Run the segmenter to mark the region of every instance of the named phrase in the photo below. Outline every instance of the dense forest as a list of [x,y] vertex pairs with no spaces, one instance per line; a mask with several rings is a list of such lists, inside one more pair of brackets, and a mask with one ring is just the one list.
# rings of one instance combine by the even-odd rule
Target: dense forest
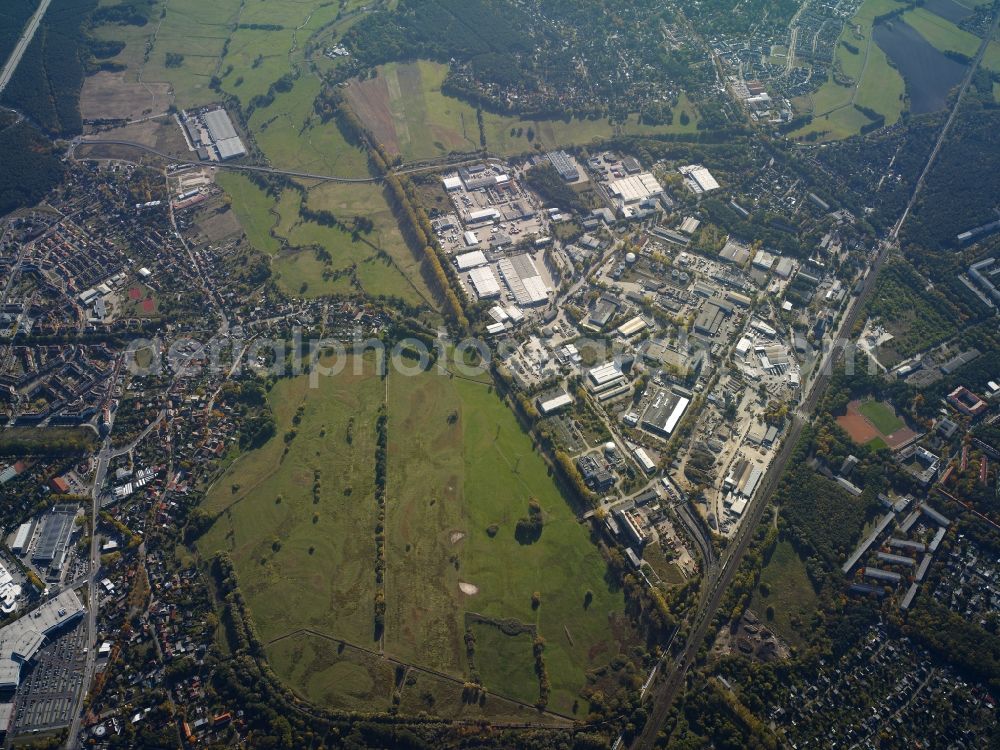
[[61,180],[63,167],[50,142],[26,121],[11,122],[8,115],[0,116],[0,206],[0,216],[19,207],[36,204]]
[[5,0],[0,6],[0,61],[6,62],[31,15],[37,7],[37,3],[32,0]]
[[83,28],[89,15],[97,7],[97,0],[62,0],[51,5],[6,89],[3,93],[2,102],[24,113],[46,132],[52,135],[73,135],[82,131],[82,123],[79,110],[79,96],[83,84],[86,43]]
[[942,148],[915,209],[905,229],[905,237],[910,241],[932,249],[957,246],[956,236],[960,233],[1000,219],[1000,152],[997,148],[997,133],[1000,128],[1000,110],[987,110],[971,106],[963,108]]
[[598,0],[530,0],[402,0],[394,10],[374,12],[361,20],[345,34],[344,41],[354,54],[350,63],[341,68],[338,75],[349,76],[388,61],[427,58],[451,64],[451,70],[442,90],[491,110],[537,117],[560,117],[566,114],[624,119],[629,113],[642,112],[646,123],[669,122],[680,90],[694,91],[696,81],[707,81],[711,71],[701,64],[705,57],[686,48],[666,49],[662,36],[663,24],[674,22],[669,10],[647,0],[624,0],[611,6]]

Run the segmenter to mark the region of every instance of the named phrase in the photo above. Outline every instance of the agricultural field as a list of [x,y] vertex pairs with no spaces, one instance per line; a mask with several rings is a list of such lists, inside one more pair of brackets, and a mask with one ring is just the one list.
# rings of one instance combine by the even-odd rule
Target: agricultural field
[[[466,152],[480,149],[480,132],[475,107],[440,92],[448,70],[447,65],[426,61],[414,63],[382,65],[377,68],[375,77],[352,82],[348,89],[349,102],[359,117],[389,152],[402,155],[404,161],[431,158],[455,151]],[[646,134],[697,132],[697,108],[682,94],[674,111],[674,122],[668,126],[649,126],[641,124],[635,114],[625,124],[613,126],[605,119],[525,120],[483,111],[483,132],[488,150],[511,155],[533,150],[537,144],[544,149],[570,145],[584,145],[619,133]],[[681,112],[687,115],[687,124],[681,124]]]
[[347,90],[349,102],[357,114],[390,153],[402,155],[405,161],[447,154],[452,151],[466,152],[480,149],[480,136],[476,110],[466,103],[441,94],[441,88],[448,66],[425,61],[415,63],[383,65],[376,69],[378,75],[365,81],[354,81]]
[[[811,621],[818,607],[818,597],[806,571],[805,564],[789,541],[785,540],[777,543],[766,565],[762,570],[759,584],[753,595],[751,607],[768,627],[789,644],[802,647],[807,641],[807,635],[811,630]],[[773,615],[768,618],[768,612],[773,608]]]
[[[546,640],[544,658],[552,687],[549,708],[568,713],[584,683],[585,670],[606,664],[618,651],[619,628],[623,628],[622,595],[607,589],[604,561],[547,475],[546,468],[512,414],[487,385],[433,372],[413,377],[389,375],[389,476],[386,553],[386,651],[395,657],[458,676],[466,673],[465,612],[496,620],[511,618],[534,629]],[[534,678],[530,639],[486,632],[489,641],[503,637],[503,652],[516,662],[491,664],[488,650],[476,648],[476,661],[488,690],[510,697],[537,695],[537,678],[525,686],[523,676]],[[528,516],[531,497],[541,506],[544,524],[537,540],[514,537],[518,519]],[[540,593],[537,609],[532,602],[532,593]],[[593,601],[585,601],[589,589]]]
[[[866,0],[842,31],[836,51],[836,67],[850,83],[840,83],[830,78],[814,94],[796,99],[795,104],[799,111],[812,113],[814,119],[810,124],[792,133],[790,137],[801,138],[817,132],[821,141],[843,139],[859,133],[871,120],[853,105],[869,108],[885,116],[886,125],[897,122],[904,107],[905,87],[902,77],[890,64],[885,54],[872,39],[873,18],[904,6],[895,0]],[[857,49],[857,54],[849,46]]]

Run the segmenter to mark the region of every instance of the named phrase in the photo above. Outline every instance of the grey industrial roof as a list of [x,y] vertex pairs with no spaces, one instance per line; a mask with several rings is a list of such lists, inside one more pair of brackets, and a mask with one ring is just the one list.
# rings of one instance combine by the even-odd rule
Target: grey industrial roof
[[63,509],[57,507],[44,517],[41,534],[32,559],[43,561],[50,561],[56,558],[65,548],[72,533],[76,511],[76,507]]
[[217,141],[215,144],[221,160],[242,156],[246,154],[246,150],[240,138],[234,137]]
[[237,133],[226,111],[221,108],[207,112],[203,115],[203,119],[211,137],[216,142],[227,139],[236,137]]
[[84,606],[75,592],[71,589],[67,589],[28,614],[0,629],[0,688],[18,687],[22,664],[31,660],[44,643],[45,638],[59,628],[80,616],[84,611]]

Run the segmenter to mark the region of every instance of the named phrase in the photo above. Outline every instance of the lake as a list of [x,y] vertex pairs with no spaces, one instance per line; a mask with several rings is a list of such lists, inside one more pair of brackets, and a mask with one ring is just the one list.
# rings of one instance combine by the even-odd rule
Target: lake
[[937,111],[946,105],[949,91],[962,81],[966,67],[947,57],[928,42],[912,27],[897,18],[877,25],[873,29],[872,38],[897,68],[906,83],[910,112],[915,115]]
[[954,0],[925,0],[923,7],[927,10],[957,25],[961,21],[971,15],[973,11]]

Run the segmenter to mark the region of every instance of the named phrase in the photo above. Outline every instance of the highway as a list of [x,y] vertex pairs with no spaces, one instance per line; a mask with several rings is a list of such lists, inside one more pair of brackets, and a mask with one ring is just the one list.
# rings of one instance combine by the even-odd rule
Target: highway
[[41,0],[38,8],[28,23],[0,75],[0,94],[5,89],[17,68],[26,50],[30,44],[44,15],[48,8],[51,0]]

